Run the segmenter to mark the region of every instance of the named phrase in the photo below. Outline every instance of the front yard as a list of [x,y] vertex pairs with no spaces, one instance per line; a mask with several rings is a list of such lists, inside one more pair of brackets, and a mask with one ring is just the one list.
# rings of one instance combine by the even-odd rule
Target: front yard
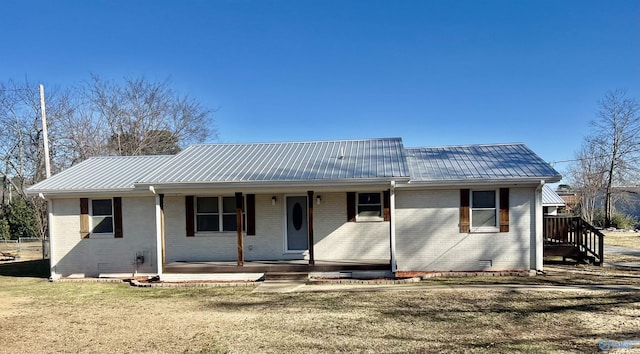
[[[14,276],[6,267],[0,269],[0,342],[0,352],[202,352],[276,353],[291,352],[445,352],[597,352],[601,340],[640,340],[640,292],[582,291],[529,291],[519,292],[488,290],[427,290],[425,284],[446,284],[457,279],[435,279],[404,291],[378,292],[336,292],[273,294],[252,293],[253,287],[204,288],[135,288],[123,283],[51,283],[42,278]],[[553,270],[545,277],[499,278],[499,282],[568,283],[599,283],[598,269],[586,267],[581,274],[566,273],[566,269]],[[638,284],[637,273],[609,273],[607,282],[619,281],[623,284]],[[497,278],[476,277],[457,281],[490,284]]]

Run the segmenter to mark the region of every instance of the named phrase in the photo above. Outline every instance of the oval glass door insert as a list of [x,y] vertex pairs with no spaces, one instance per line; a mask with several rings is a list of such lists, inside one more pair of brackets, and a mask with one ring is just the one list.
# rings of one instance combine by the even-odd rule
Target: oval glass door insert
[[302,226],[303,218],[303,212],[302,207],[300,203],[296,203],[293,207],[292,214],[292,220],[295,230],[300,230]]

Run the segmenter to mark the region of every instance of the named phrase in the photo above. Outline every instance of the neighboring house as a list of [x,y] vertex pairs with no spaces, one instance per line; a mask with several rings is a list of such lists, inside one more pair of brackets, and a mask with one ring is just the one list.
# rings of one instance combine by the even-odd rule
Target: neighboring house
[[556,193],[550,186],[544,184],[542,192],[542,202],[544,215],[558,215],[558,209],[565,206],[566,204],[563,198]]
[[28,193],[46,198],[49,204],[52,277],[147,274],[158,275],[165,281],[181,273],[214,273],[257,274],[272,270],[274,265],[301,264],[309,271],[384,270],[394,272],[542,270],[542,190],[546,182],[558,182],[561,177],[556,171],[523,144],[474,145],[405,149],[400,138],[382,139],[275,143],[194,145],[173,156],[103,157],[91,158],[29,188]]

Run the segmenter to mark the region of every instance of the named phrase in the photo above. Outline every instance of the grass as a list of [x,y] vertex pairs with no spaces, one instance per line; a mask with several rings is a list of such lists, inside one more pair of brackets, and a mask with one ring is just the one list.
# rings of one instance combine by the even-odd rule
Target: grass
[[605,244],[608,245],[626,247],[631,248],[640,249],[640,232],[605,232]]
[[[0,352],[169,352],[192,353],[228,352],[241,353],[321,352],[382,352],[447,353],[470,352],[484,353],[507,352],[597,352],[600,339],[637,340],[640,323],[640,294],[636,292],[581,291],[569,292],[537,291],[513,292],[489,290],[425,290],[424,285],[457,281],[479,283],[491,283],[508,279],[487,277],[441,279],[421,283],[407,291],[387,292],[337,292],[272,294],[252,293],[252,287],[208,288],[134,288],[122,283],[51,283],[42,278],[8,276],[20,271],[7,269],[8,265],[0,269]],[[596,282],[595,267],[559,267],[548,279],[559,284],[566,283],[569,278],[583,277],[585,282]],[[37,262],[24,265],[22,270],[41,277]],[[520,277],[507,280],[512,281],[543,281],[545,277]],[[610,277],[632,277],[632,273],[611,273]],[[580,272],[571,276],[564,273]]]

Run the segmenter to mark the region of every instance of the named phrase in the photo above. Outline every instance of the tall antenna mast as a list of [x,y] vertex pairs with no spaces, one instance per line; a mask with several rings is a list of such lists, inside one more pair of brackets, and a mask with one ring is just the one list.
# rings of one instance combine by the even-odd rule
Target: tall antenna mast
[[51,176],[50,161],[49,151],[48,136],[45,105],[44,88],[43,84],[39,84],[40,93],[41,113],[42,117],[43,137],[45,165],[46,178],[49,178]]

